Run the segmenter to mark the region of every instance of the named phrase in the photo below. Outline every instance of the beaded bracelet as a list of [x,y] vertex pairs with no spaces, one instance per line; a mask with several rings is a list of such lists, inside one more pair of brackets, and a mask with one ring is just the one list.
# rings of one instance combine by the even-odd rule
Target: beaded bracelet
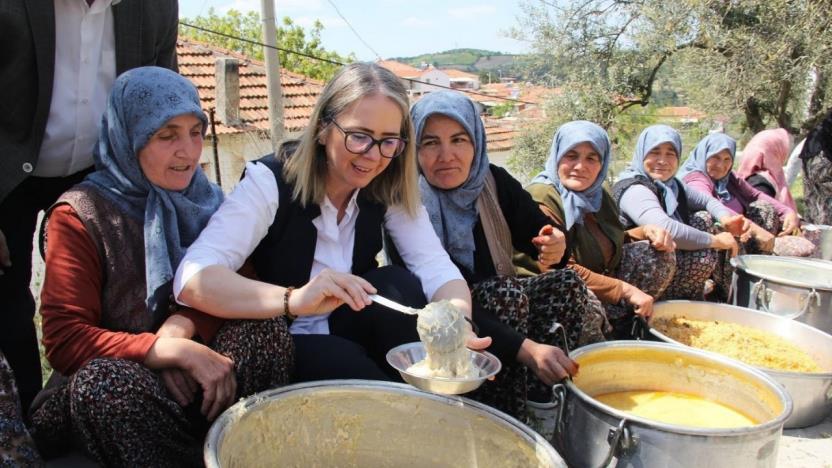
[[289,298],[292,292],[296,288],[292,287],[289,287],[285,289],[283,301],[284,311],[284,315],[289,319],[294,321],[298,317],[291,313],[289,307]]

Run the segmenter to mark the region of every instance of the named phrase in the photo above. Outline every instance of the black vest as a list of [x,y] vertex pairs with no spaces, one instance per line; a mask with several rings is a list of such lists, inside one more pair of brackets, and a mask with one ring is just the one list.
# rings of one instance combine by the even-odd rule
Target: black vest
[[[317,204],[304,207],[297,201],[292,199],[293,186],[283,180],[283,164],[271,154],[256,161],[265,165],[275,174],[279,195],[279,207],[267,234],[261,241],[251,257],[258,278],[262,281],[282,286],[300,287],[309,281],[317,240],[317,231],[312,221],[320,215],[320,208]],[[386,208],[383,204],[368,199],[363,192],[359,192],[357,203],[359,212],[356,221],[351,273],[361,275],[378,266],[376,256],[382,249],[382,229]]]
[[[634,185],[643,185],[652,191],[657,198],[662,208],[666,210],[664,199],[655,183],[647,177],[640,175],[634,177],[620,180],[613,185],[612,196],[619,208],[619,219],[626,229],[630,229],[638,226],[620,209],[620,201],[623,194],[628,188]],[[690,225],[690,215],[685,188],[683,183],[677,180],[676,183],[678,188],[677,199],[677,207],[676,212],[680,217],[684,224]]]

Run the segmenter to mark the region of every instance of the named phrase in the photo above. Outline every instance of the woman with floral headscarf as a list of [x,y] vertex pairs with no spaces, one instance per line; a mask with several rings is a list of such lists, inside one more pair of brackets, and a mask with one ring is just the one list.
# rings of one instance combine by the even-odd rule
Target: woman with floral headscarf
[[784,128],[762,130],[750,140],[743,150],[740,165],[736,172],[738,178],[743,179],[755,188],[777,200],[795,211],[797,207],[790,193],[787,178],[784,172],[784,167],[787,161],[791,144],[791,136]]
[[[616,336],[626,336],[631,328],[629,324],[633,312],[644,317],[650,317],[654,298],[660,296],[671,282],[676,267],[673,252],[675,245],[667,231],[654,225],[637,227],[626,231],[618,218],[619,213],[611,196],[603,186],[611,158],[611,145],[606,131],[596,124],[586,121],[573,121],[563,125],[557,130],[545,168],[527,188],[542,210],[556,222],[565,224],[570,242],[573,247],[569,267],[578,272],[589,288],[604,304],[623,307],[608,307],[607,314],[616,331]],[[527,257],[517,256],[517,263],[534,271],[535,267]]]
[[203,438],[209,422],[238,398],[287,383],[294,355],[286,324],[282,319],[224,322],[191,309],[178,307],[171,299],[171,282],[179,261],[223,200],[222,191],[207,180],[199,165],[207,119],[202,110],[196,88],[184,77],[161,67],[143,67],[126,72],[115,80],[94,154],[96,170],[80,184],[67,191],[48,212],[46,264],[40,311],[43,318],[43,341],[47,356],[55,372],[34,405],[33,426],[40,446],[55,450],[75,439],[96,461],[109,466],[177,466],[200,465]]
[[686,183],[690,188],[718,201],[734,213],[746,216],[755,224],[751,226],[752,235],[760,241],[759,250],[770,251],[773,246],[773,238],[765,233],[784,235],[790,234],[799,228],[799,218],[795,210],[754,188],[732,171],[736,148],[736,141],[728,135],[721,133],[712,133],[703,138],[689,155],[679,172],[678,177]]
[[[442,243],[471,286],[475,306],[474,321],[494,339],[491,349],[505,363],[503,374],[494,382],[488,382],[476,397],[519,418],[525,418],[526,400],[548,401],[551,384],[578,371],[575,363],[557,346],[561,341],[553,326],[556,322],[564,325],[569,346],[601,338],[599,334],[591,335],[586,319],[587,295],[584,284],[572,270],[558,269],[568,258],[562,227],[544,216],[522,186],[503,169],[489,163],[486,147],[485,129],[476,103],[459,92],[440,91],[425,96],[412,107],[421,176],[419,182],[423,201],[433,226]],[[536,260],[544,274],[528,278],[520,278],[512,263],[513,251],[522,252]]]
[[637,146],[630,164],[619,176],[613,187],[613,196],[619,207],[622,222],[626,228],[654,224],[668,231],[676,244],[676,275],[662,298],[669,299],[702,299],[705,292],[705,282],[711,275],[717,263],[717,255],[713,249],[728,251],[735,256],[739,247],[730,232],[715,234],[708,233],[710,217],[701,217],[696,213],[702,209],[740,236],[747,229],[741,216],[737,217],[717,201],[688,188],[675,177],[682,148],[681,137],[675,129],[665,125],[654,125],[645,129],[639,137]]

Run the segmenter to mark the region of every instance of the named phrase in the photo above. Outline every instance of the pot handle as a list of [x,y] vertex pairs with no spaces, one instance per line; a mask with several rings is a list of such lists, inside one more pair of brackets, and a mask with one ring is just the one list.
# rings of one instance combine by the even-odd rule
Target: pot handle
[[791,319],[796,319],[800,317],[806,313],[809,309],[813,300],[819,308],[821,304],[821,297],[819,293],[813,288],[803,299],[803,304],[799,313]]
[[555,333],[560,332],[560,337],[562,341],[562,348],[567,356],[569,356],[570,352],[565,329],[559,322],[555,322],[552,326],[550,330],[551,333]]
[[[776,313],[770,309],[770,305],[767,298],[768,296],[767,286],[763,278],[752,286],[750,301],[750,308],[754,309],[759,300],[760,309],[769,313]],[[797,319],[810,310],[813,300],[818,308],[821,304],[821,296],[813,287],[811,291],[801,298],[802,305],[800,310],[797,314],[785,317],[792,319]]]
[[556,434],[563,434],[564,430],[563,415],[566,399],[566,387],[562,384],[559,383],[552,386],[553,402],[557,404],[557,411],[555,423],[555,429],[552,442],[554,446],[554,438]]
[[633,325],[631,331],[631,335],[638,341],[645,339],[650,328],[650,327],[646,319],[641,316],[636,315],[633,321]]
[[637,437],[633,436],[627,424],[629,421],[623,418],[619,423],[617,429],[610,429],[607,439],[610,446],[609,450],[604,460],[599,466],[599,468],[604,468],[608,467],[613,458],[630,452],[636,445],[637,441]]
[[760,279],[758,282],[754,283],[751,289],[749,300],[749,308],[753,309],[757,309],[757,305],[759,304],[761,310],[768,313],[773,313],[769,308],[767,297],[767,287],[764,279]]

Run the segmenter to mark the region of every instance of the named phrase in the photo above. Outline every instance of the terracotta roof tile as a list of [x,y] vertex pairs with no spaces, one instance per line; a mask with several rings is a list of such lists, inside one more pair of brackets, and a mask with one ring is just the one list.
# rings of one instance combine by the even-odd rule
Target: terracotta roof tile
[[[217,118],[217,134],[229,134],[242,133],[254,129],[269,130],[268,113],[268,98],[264,63],[252,60],[238,53],[188,40],[178,40],[177,51],[180,73],[194,83],[198,89],[203,107],[207,110],[215,106],[215,60],[224,56],[239,59],[240,89],[240,112],[242,126],[227,126]],[[324,83],[283,69],[281,73],[281,84],[283,96],[285,127],[290,132],[300,131],[307,125],[314,106],[323,88]]]

